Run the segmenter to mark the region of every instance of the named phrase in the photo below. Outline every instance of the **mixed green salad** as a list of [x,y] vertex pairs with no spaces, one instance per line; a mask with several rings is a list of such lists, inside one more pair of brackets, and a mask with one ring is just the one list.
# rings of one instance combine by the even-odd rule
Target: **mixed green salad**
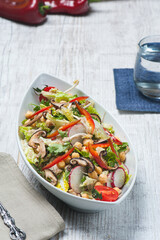
[[19,133],[23,150],[26,157],[29,162],[38,173],[51,184],[64,191],[77,196],[84,198],[105,201],[116,201],[121,193],[123,187],[129,179],[129,170],[125,164],[126,156],[129,150],[128,143],[122,141],[114,135],[114,130],[112,125],[103,121],[104,116],[102,117],[94,106],[94,102],[87,96],[78,96],[71,93],[72,89],[79,83],[76,80],[72,88],[62,91],[54,86],[46,86],[42,89],[34,88],[34,92],[38,95],[39,105],[30,104],[29,108],[32,108],[32,111],[28,110],[22,123],[19,127]]

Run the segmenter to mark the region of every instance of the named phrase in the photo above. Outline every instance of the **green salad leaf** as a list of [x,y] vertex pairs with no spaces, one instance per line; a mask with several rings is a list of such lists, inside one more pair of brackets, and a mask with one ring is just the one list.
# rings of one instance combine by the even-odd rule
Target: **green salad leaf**
[[70,142],[65,142],[63,145],[58,143],[55,143],[47,148],[48,151],[54,156],[60,155],[64,153],[65,153],[65,151],[69,149],[70,145]]
[[93,198],[100,199],[102,199],[102,193],[99,193],[95,188],[94,190],[93,188],[92,193]]
[[123,144],[122,145],[118,145],[119,149],[118,150],[119,153],[123,151],[126,151],[128,146],[128,143],[127,142],[123,142]]
[[61,120],[65,119],[63,120],[67,120],[66,116],[59,112],[58,112],[54,109],[52,109],[52,113],[53,117],[57,119]]
[[95,108],[91,105],[87,107],[86,110],[91,114],[97,114],[99,117],[99,114],[96,109],[97,108]]
[[89,158],[89,152],[81,151],[77,148],[76,148],[73,150],[77,152],[82,156],[88,158]]
[[66,131],[64,131],[58,130],[59,133],[62,138],[67,137],[68,136]]
[[36,127],[39,128],[40,128],[45,131],[48,132],[52,131],[51,130],[51,129],[47,127],[46,122],[41,122],[43,123],[36,123]]
[[42,104],[46,106],[49,106],[50,101],[48,100],[42,99],[41,101],[41,105]]
[[50,120],[52,122],[54,122],[52,123],[56,126],[54,127],[57,128],[57,129],[62,126],[68,123],[68,121],[64,119],[61,120],[61,119],[56,118],[50,114],[48,113],[47,112],[46,118]]
[[117,158],[115,153],[113,153],[110,147],[107,148],[107,152],[106,157],[104,154],[103,157],[106,161],[108,166],[112,167],[116,166],[114,165],[117,164],[116,158]]
[[72,111],[75,116],[81,117],[82,116],[77,108],[73,108],[72,106]]
[[65,170],[65,178],[67,181],[68,183],[69,179],[69,176],[70,172],[66,169]]
[[27,159],[31,164],[34,164],[38,162],[37,156],[32,147],[29,146],[27,141],[25,140],[21,140],[22,148]]
[[86,176],[84,174],[81,180],[81,184],[82,183],[86,180]]
[[24,127],[26,126],[20,126],[19,129],[19,133],[21,138],[24,139],[24,138],[28,141],[29,141],[33,133],[33,128],[29,126]]
[[54,92],[50,92],[42,91],[42,95],[48,99],[49,99],[49,100],[53,98],[55,101],[55,102],[66,101],[68,102],[69,101],[75,98],[75,97],[69,94],[65,93],[61,91],[57,91],[56,93]]

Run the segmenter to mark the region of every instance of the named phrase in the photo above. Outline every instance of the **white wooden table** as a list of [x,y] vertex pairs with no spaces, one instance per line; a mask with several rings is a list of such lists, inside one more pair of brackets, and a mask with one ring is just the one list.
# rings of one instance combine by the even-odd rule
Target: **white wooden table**
[[137,42],[144,36],[152,34],[160,34],[160,4],[159,0],[127,0],[125,1],[106,1],[92,4],[92,11],[88,16],[76,17],[61,15],[53,15],[48,17],[48,21],[44,25],[37,27],[30,27],[11,22],[4,19],[0,19],[0,137],[0,151],[10,153],[17,161],[19,156],[16,140],[15,127],[19,106],[25,92],[31,81],[38,75],[43,72],[48,73],[63,79],[71,83],[76,79],[80,80],[79,88],[90,94],[112,113],[117,119],[126,129],[133,143],[137,153],[138,159],[138,173],[136,182],[132,192],[122,204],[114,209],[94,214],[77,213],[53,196],[38,183],[20,157],[20,168],[26,177],[38,191],[40,191],[59,212],[65,220],[66,226],[65,231],[52,238],[55,240],[81,240],[85,239],[92,240],[156,240],[160,239],[160,229],[159,225],[160,217],[160,186],[159,182],[160,176],[160,125],[159,114],[121,112],[116,109],[115,100],[115,92],[113,74],[113,68],[134,67],[135,56],[137,49]]

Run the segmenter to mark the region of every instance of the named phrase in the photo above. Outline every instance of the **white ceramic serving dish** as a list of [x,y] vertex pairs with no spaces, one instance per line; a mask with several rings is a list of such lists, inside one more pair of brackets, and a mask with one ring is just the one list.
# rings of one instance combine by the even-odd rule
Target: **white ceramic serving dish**
[[[20,108],[17,124],[17,137],[19,149],[22,156],[26,164],[40,183],[54,195],[60,199],[67,204],[79,211],[90,212],[100,211],[109,207],[113,207],[121,203],[127,196],[131,190],[134,184],[136,178],[137,170],[137,161],[136,156],[134,152],[132,144],[127,134],[111,114],[107,111],[101,106],[97,103],[95,103],[95,106],[102,117],[105,111],[106,113],[104,121],[113,125],[116,134],[121,140],[129,143],[130,151],[127,155],[126,165],[128,166],[130,174],[132,175],[129,181],[123,188],[121,197],[115,202],[105,202],[86,199],[75,196],[67,193],[53,186],[38,174],[33,168],[27,160],[23,151],[18,133],[18,128],[21,124],[21,123],[24,118],[25,114],[29,107],[29,103],[38,103],[38,96],[35,95],[33,88],[40,87],[38,88],[43,88],[45,85],[54,86],[63,91],[69,88],[71,85],[66,82],[56,78],[47,74],[42,74],[36,78],[30,86],[28,90],[25,95]],[[73,94],[84,95],[88,95],[77,88],[72,91]]]

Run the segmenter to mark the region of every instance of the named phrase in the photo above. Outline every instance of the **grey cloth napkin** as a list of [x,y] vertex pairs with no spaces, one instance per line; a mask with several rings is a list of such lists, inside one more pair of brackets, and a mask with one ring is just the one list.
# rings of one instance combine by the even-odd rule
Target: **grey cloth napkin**
[[[64,229],[64,222],[59,213],[55,210],[53,206],[48,203],[48,202],[42,195],[35,191],[23,175],[16,164],[13,158],[8,154],[4,153],[0,153],[0,200],[4,206],[15,220],[18,227],[25,232],[27,236],[26,240],[48,240],[56,234]],[[9,230],[3,223],[2,219],[0,217],[0,239],[5,240],[9,240]]]

